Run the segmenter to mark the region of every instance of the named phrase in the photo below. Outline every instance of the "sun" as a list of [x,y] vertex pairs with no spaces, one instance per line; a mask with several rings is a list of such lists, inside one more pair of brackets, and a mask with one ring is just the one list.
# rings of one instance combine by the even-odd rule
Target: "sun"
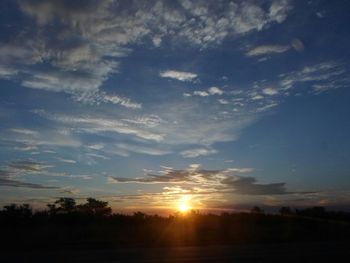
[[191,211],[191,207],[189,203],[190,199],[190,197],[188,196],[183,196],[179,201],[178,205],[178,209],[181,213],[185,213],[189,211],[190,209]]
[[184,203],[180,203],[178,208],[180,212],[186,213],[186,212],[190,210],[190,208],[188,204]]

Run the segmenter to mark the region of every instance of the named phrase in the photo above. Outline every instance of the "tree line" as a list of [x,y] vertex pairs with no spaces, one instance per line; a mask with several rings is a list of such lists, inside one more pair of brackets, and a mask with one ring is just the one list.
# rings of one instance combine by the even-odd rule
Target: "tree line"
[[[47,204],[47,209],[35,211],[32,208],[29,204],[15,204],[5,205],[1,211],[0,209],[0,217],[4,218],[21,219],[28,219],[34,217],[46,217],[50,218],[61,217],[73,217],[75,216],[95,218],[111,218],[122,214],[116,213],[113,214],[112,210],[107,201],[102,201],[91,197],[87,198],[85,203],[78,204],[74,198],[66,197],[60,197],[55,202]],[[294,209],[290,207],[284,206],[278,210],[278,214],[282,216],[295,216],[344,221],[350,221],[350,213],[342,211],[327,211],[324,207],[318,206],[300,209]],[[268,215],[260,206],[254,206],[250,211],[251,214],[258,215]],[[149,217],[153,217],[138,211],[131,216],[140,219],[146,219]],[[188,216],[194,216],[200,212],[196,210],[192,210]],[[175,217],[179,215],[179,213],[175,213],[169,217]],[[228,212],[224,212],[220,215],[225,215],[229,214]],[[129,215],[123,215],[127,217]]]
[[281,207],[278,214],[265,213],[258,205],[247,212],[224,212],[220,214],[203,214],[198,211],[192,211],[184,215],[180,213],[175,213],[166,217],[136,212],[129,214],[113,213],[108,203],[94,198],[87,198],[85,202],[79,204],[72,198],[63,197],[47,205],[47,209],[35,211],[27,204],[13,204],[4,206],[0,213],[0,230],[2,234],[1,245],[8,248],[59,247],[66,246],[73,247],[88,243],[93,245],[130,247],[141,246],[187,246],[255,243],[260,242],[288,242],[334,240],[350,240],[350,214],[345,212],[329,212],[321,207],[294,209],[287,207]]

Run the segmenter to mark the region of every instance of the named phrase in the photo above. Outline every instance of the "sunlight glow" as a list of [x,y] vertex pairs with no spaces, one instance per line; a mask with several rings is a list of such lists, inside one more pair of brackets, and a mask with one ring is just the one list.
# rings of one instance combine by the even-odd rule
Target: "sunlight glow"
[[189,206],[190,197],[188,196],[184,196],[179,200],[178,209],[181,213],[185,213],[192,209],[190,205]]

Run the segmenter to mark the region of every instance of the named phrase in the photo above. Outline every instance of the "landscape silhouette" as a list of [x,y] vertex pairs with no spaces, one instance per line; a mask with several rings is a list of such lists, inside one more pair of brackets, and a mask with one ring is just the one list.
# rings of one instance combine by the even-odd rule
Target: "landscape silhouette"
[[[327,211],[322,207],[314,207],[302,209],[293,209],[289,207],[281,207],[278,214],[265,213],[262,208],[256,206],[252,208],[250,212],[224,212],[220,214],[211,214],[193,210],[186,213],[177,212],[168,216],[151,215],[137,211],[132,214],[113,213],[107,202],[88,197],[85,203],[79,204],[72,198],[62,197],[53,203],[47,205],[48,209],[35,211],[27,204],[18,205],[14,204],[4,206],[0,213],[0,221],[2,237],[1,248],[11,254],[5,254],[5,259],[11,259],[18,251],[22,251],[21,257],[27,255],[23,251],[30,251],[39,250],[41,255],[48,251],[57,250],[70,251],[97,251],[101,249],[111,251],[120,251],[120,249],[130,249],[148,251],[161,248],[167,249],[181,247],[229,247],[277,244],[292,247],[299,244],[327,243],[331,240],[334,247],[338,244],[347,244],[350,239],[350,212],[341,212]],[[23,262],[28,262],[30,258],[26,257]],[[348,251],[343,249],[344,254]]]

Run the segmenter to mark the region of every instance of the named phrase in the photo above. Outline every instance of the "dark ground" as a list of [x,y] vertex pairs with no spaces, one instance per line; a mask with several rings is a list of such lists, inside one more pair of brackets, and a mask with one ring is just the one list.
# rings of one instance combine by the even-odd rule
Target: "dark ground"
[[[112,214],[106,203],[93,199],[88,199],[88,203],[82,206],[66,206],[57,208],[50,206],[50,212],[46,211],[33,213],[28,205],[17,206],[12,204],[0,212],[0,263],[15,262],[133,262],[168,262],[173,263],[188,262],[294,262],[350,262],[350,214],[342,212],[328,212],[319,207],[294,212],[286,208],[281,209],[281,215],[267,214],[257,208],[250,213],[201,214],[196,211],[188,214],[163,217],[136,212],[132,215]],[[63,198],[64,204],[72,200]]]
[[297,262],[349,262],[350,252],[350,245],[346,243],[339,243],[335,240],[321,243],[316,242],[310,243],[286,244],[275,244],[224,246],[190,247],[156,248],[102,248],[98,243],[94,248],[92,244],[60,249],[47,249],[43,251],[39,249],[29,251],[9,250],[1,254],[1,262],[87,262],[146,262],[150,263],[157,262],[164,262],[176,263],[185,262],[189,263],[200,262]]

